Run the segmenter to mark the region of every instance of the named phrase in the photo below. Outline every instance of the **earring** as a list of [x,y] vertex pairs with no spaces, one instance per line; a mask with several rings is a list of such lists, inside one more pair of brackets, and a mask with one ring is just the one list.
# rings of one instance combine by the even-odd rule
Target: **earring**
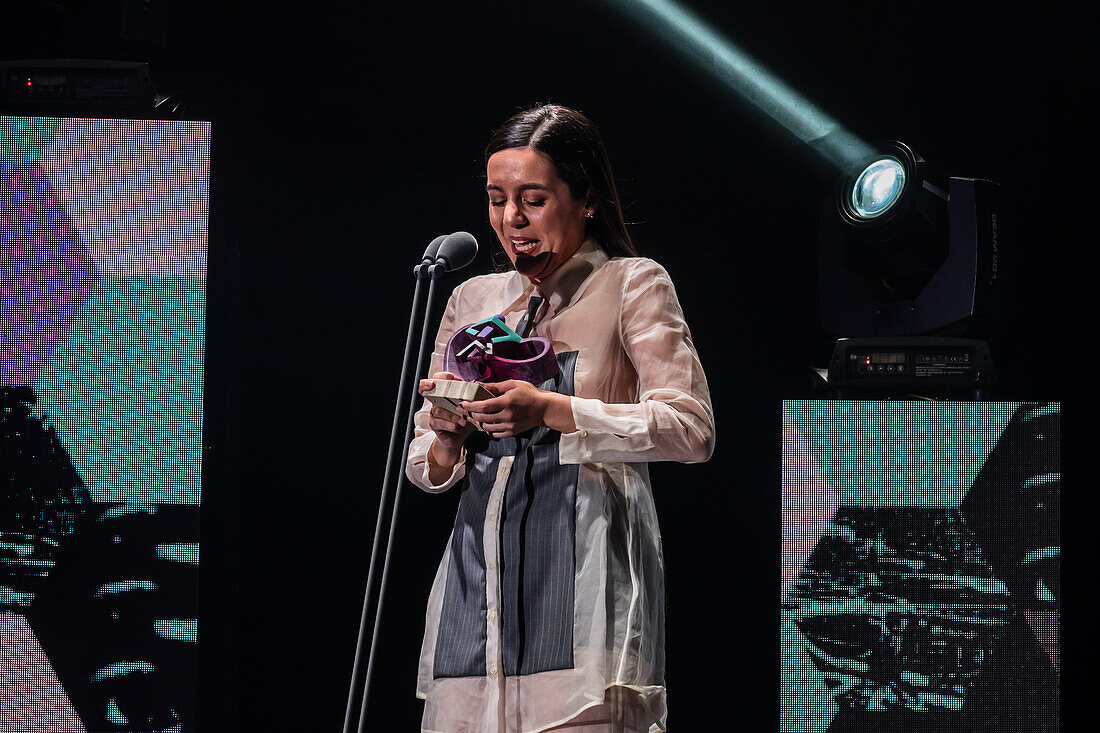
[[594,217],[594,213],[590,211],[587,211],[584,216],[589,219],[590,219]]

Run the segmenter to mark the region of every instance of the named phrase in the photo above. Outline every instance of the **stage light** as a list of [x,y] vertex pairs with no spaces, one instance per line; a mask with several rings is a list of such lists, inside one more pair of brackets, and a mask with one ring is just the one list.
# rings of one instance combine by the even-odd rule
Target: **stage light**
[[874,219],[885,213],[900,199],[905,187],[906,177],[905,169],[901,162],[891,156],[877,160],[865,168],[858,176],[851,190],[849,199],[854,215],[864,219]]
[[[879,145],[876,152],[855,163],[839,179],[832,199],[823,213],[823,255],[840,253],[843,259],[832,268],[827,265],[821,272],[831,280],[821,284],[830,295],[838,283],[850,279],[858,283],[858,288],[882,310],[882,304],[910,300],[917,297],[945,261],[948,253],[947,213],[948,195],[923,158],[902,142],[886,142]],[[898,329],[896,322],[886,329]]]
[[859,385],[905,389],[920,381],[927,387],[959,386],[977,389],[991,382],[992,369],[986,337],[989,326],[1002,315],[1004,304],[999,261],[997,184],[988,180],[942,176],[908,145],[893,141],[880,144],[875,152],[840,176],[833,194],[822,203],[819,261],[821,324],[824,331],[839,338],[830,363],[828,382],[835,386]]
[[900,221],[916,208],[931,226],[936,226],[942,218],[935,213],[947,200],[944,183],[935,172],[929,170],[927,162],[907,144],[896,141],[879,142],[861,158],[851,161],[838,178],[835,191],[835,211],[848,226],[867,231],[879,230],[878,239],[887,238],[887,224]]
[[896,142],[873,147],[857,137],[688,10],[672,0],[604,0],[708,76],[770,118],[841,174],[835,195],[828,198],[822,211],[819,267],[822,329],[836,337],[909,338],[915,335],[937,335],[921,344],[941,347],[939,351],[920,351],[920,345],[906,344],[905,366],[898,368],[899,361],[867,364],[855,351],[850,361],[902,379],[911,374],[909,356],[927,358],[915,372],[946,374],[963,364],[986,363],[983,344],[943,343],[942,335],[959,336],[976,323],[1001,317],[1003,289],[999,284],[997,228],[997,183],[978,179],[937,177],[909,146]]

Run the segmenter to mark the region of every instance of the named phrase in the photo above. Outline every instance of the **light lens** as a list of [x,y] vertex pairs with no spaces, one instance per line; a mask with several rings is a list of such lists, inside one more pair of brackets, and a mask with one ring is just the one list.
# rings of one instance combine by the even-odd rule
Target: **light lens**
[[864,219],[873,219],[885,213],[899,200],[905,187],[906,175],[904,166],[896,158],[886,157],[871,164],[858,176],[851,193],[851,205],[855,214]]

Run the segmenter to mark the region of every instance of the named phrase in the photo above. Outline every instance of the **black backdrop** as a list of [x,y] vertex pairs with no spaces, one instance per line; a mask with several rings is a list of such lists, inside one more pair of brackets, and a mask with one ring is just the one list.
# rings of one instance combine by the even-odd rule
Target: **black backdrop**
[[[170,4],[167,43],[143,53],[113,39],[112,25],[86,3],[70,3],[71,17],[49,3],[20,3],[26,21],[3,30],[1,56],[150,56],[159,87],[184,93],[190,117],[214,121],[203,533],[202,730],[267,730],[336,730],[342,722],[416,258],[434,235],[464,228],[478,236],[483,252],[462,277],[487,271],[493,239],[485,213],[480,148],[494,127],[518,109],[548,100],[584,109],[604,130],[637,246],[667,267],[675,282],[711,385],[717,420],[717,452],[708,465],[652,467],[667,564],[669,720],[678,731],[709,730],[714,709],[730,709],[753,730],[774,730],[778,720],[779,400],[807,396],[809,365],[824,365],[830,342],[817,328],[816,265],[818,202],[833,187],[793,140],[598,1],[560,0],[551,3],[341,4]],[[1010,12],[1004,4],[729,3],[685,2],[806,97],[865,140],[901,139],[952,175],[989,178],[1002,184],[1005,203],[1001,233],[1012,298],[1012,316],[994,355],[1004,375],[1000,398],[1078,401],[1083,392],[1081,336],[1095,331],[1078,308],[1087,272],[1076,261],[1089,247],[1080,223],[1089,215],[1092,157],[1080,133],[1095,83],[1087,63],[1088,20],[1076,7],[1035,6]],[[456,496],[429,496],[409,487],[403,498],[369,730],[415,730],[421,707],[413,692],[426,595],[455,511]]]

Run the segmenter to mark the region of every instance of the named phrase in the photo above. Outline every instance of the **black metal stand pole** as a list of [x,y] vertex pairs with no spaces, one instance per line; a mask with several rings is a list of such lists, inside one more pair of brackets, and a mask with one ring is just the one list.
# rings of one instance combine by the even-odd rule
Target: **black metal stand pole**
[[[416,278],[401,372],[381,493],[359,631],[353,666],[343,729],[344,733],[351,733],[357,691],[359,684],[363,645],[370,622],[371,601],[384,517],[395,465],[402,467],[407,456],[408,426],[403,434],[398,432],[403,409],[409,416],[407,427],[414,411],[410,408],[409,379],[420,373],[422,354],[418,359],[415,372],[410,373],[409,368],[414,340],[422,282],[426,274],[431,280],[424,316],[425,323],[430,315],[432,298],[438,265],[418,265],[414,270]],[[373,659],[382,600],[380,591],[379,600],[375,615],[374,627],[368,659],[367,676],[362,695],[360,720],[366,708],[366,699]],[[384,564],[382,583],[384,587],[397,505],[396,497]],[[403,446],[400,462],[395,462],[399,446]],[[423,349],[423,325],[422,323],[421,353]],[[405,439],[399,443],[398,438],[403,435]],[[397,487],[401,485],[399,472]]]
[[[395,485],[394,504],[391,518],[390,531],[384,561],[367,670],[363,691],[363,698],[358,729],[358,733],[364,733],[365,729],[367,704],[372,676],[382,615],[385,589],[388,576],[390,558],[395,532],[402,485],[401,472]],[[423,372],[423,363],[425,359],[428,331],[427,324],[434,299],[436,281],[442,274],[444,268],[440,265],[431,265],[428,269],[430,280],[421,335],[421,340],[415,375],[419,378]],[[404,467],[407,457],[415,410],[410,408],[405,427],[403,445],[399,466]],[[414,388],[413,401],[419,392]]]

